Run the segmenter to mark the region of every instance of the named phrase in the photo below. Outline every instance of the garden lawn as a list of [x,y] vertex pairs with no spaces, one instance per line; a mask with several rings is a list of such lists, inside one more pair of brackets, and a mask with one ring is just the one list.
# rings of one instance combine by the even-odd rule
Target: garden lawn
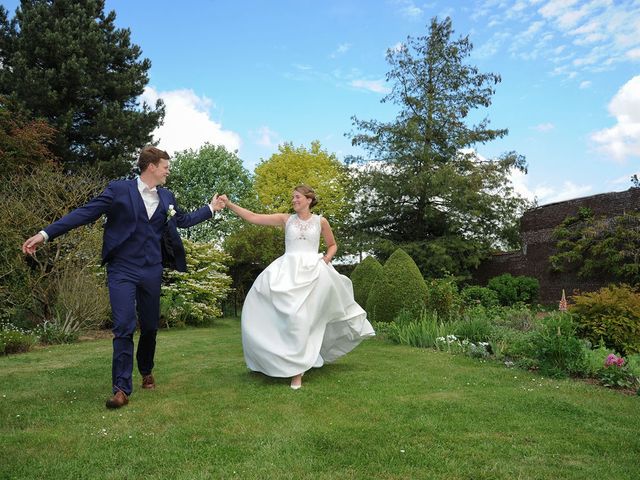
[[580,381],[547,379],[535,374],[461,356],[391,344],[379,339],[367,340],[339,362],[306,373],[302,390],[291,391],[286,380],[249,373],[243,362],[239,321],[226,319],[209,328],[160,331],[156,356],[156,390],[142,392],[138,373],[129,406],[110,412],[103,405],[110,391],[111,340],[99,340],[38,349],[30,353],[0,357],[0,479],[362,479],[640,479],[640,397],[628,396]]

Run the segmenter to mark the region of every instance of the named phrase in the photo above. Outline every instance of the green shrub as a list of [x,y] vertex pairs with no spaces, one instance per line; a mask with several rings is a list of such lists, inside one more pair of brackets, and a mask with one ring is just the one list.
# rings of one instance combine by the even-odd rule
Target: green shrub
[[411,257],[401,249],[397,249],[384,264],[382,273],[370,291],[366,309],[370,317],[375,321],[382,321],[391,322],[404,309],[416,317],[420,314],[425,305],[427,286],[417,266]]
[[427,293],[426,308],[436,312],[441,319],[452,318],[460,312],[461,306],[461,298],[458,292],[457,286],[453,278],[448,277],[440,279],[432,279],[427,282]]
[[461,320],[457,321],[453,333],[460,338],[466,339],[472,342],[483,342],[487,341],[491,338],[493,331],[493,326],[490,320],[486,314],[483,307],[477,307],[468,311],[467,311]]
[[351,274],[350,278],[352,282],[355,301],[364,308],[366,308],[369,295],[373,285],[377,282],[378,277],[382,275],[383,267],[376,258],[372,256],[368,256],[361,262],[357,265]]
[[489,308],[499,305],[498,295],[495,290],[493,290],[487,287],[475,286],[466,286],[461,292],[461,298],[467,306],[480,305],[484,307]]
[[40,343],[46,345],[72,343],[78,340],[80,333],[80,329],[71,329],[63,323],[46,321],[34,329],[34,334],[36,334]]
[[521,364],[526,363],[525,368],[530,368],[535,362],[531,359],[536,356],[533,341],[536,332],[515,330],[504,326],[494,326],[491,336],[491,345],[492,351],[497,358],[508,362]]
[[578,328],[578,334],[596,344],[602,338],[607,347],[624,354],[640,353],[640,295],[637,291],[626,285],[611,285],[594,292],[572,296],[572,304],[569,310],[574,314]]
[[492,323],[501,326],[520,331],[531,331],[535,326],[536,322],[535,313],[530,309],[522,305],[519,305],[511,307],[503,307],[495,309],[491,309],[492,315]]
[[[99,265],[103,230],[100,221],[76,229],[42,246],[35,256],[25,257],[18,246],[40,229],[86,202],[104,188],[106,181],[90,171],[70,174],[57,167],[49,166],[35,170],[33,174],[24,176],[14,175],[0,182],[0,195],[6,205],[10,205],[0,217],[0,277],[2,281],[0,288],[0,311],[7,310],[28,312],[29,318],[41,323],[51,319],[58,296],[58,283],[68,269],[77,269],[77,264],[88,267]],[[86,296],[87,289],[81,289],[78,293]]]
[[542,373],[551,376],[560,377],[568,375],[584,375],[588,372],[587,353],[586,355],[587,345],[576,336],[576,326],[570,314],[559,312],[545,317],[533,336],[533,342],[535,358]]
[[0,354],[6,354],[26,352],[30,350],[37,342],[37,336],[31,333],[18,328],[10,324],[4,324],[0,325]]
[[514,276],[508,273],[490,279],[488,283],[488,287],[497,293],[500,304],[506,306],[511,306],[519,302],[527,304],[531,304],[537,299],[539,291],[539,284],[538,280],[532,277],[522,276]]

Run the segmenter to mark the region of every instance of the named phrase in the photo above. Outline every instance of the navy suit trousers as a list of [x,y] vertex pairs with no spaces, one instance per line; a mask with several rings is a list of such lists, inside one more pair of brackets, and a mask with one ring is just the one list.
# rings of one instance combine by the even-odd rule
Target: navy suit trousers
[[146,265],[142,267],[124,263],[110,263],[107,269],[110,301],[112,308],[113,336],[112,384],[114,393],[120,390],[130,396],[132,389],[133,354],[134,348],[133,337],[138,320],[140,325],[140,335],[136,357],[138,368],[141,375],[150,374],[154,366],[154,358],[160,310],[160,297],[162,274],[163,269],[161,264],[153,265]]

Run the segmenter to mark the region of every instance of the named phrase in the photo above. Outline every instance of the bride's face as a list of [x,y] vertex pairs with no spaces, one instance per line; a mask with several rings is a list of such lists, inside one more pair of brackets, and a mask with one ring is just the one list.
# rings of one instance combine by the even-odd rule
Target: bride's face
[[295,212],[298,212],[308,210],[312,199],[306,197],[298,191],[294,191],[292,198],[292,205]]

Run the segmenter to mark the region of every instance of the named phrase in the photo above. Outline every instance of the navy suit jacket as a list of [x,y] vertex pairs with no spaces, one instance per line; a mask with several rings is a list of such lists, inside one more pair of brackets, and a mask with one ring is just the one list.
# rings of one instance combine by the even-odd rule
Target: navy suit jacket
[[[112,258],[118,247],[135,232],[138,210],[141,206],[140,195],[136,180],[113,180],[102,193],[84,205],[74,210],[44,229],[51,240],[77,227],[94,222],[104,214],[107,220],[104,226],[102,257],[102,264],[106,263]],[[184,248],[176,227],[186,228],[197,224],[212,217],[212,213],[210,207],[206,205],[192,213],[184,213],[178,207],[175,197],[172,192],[159,186],[157,190],[160,201],[158,207],[165,218],[169,209],[169,205],[173,205],[176,214],[167,221],[164,238],[157,240],[169,244],[169,249],[173,251],[174,258],[171,266],[181,271],[186,271],[186,262]]]

